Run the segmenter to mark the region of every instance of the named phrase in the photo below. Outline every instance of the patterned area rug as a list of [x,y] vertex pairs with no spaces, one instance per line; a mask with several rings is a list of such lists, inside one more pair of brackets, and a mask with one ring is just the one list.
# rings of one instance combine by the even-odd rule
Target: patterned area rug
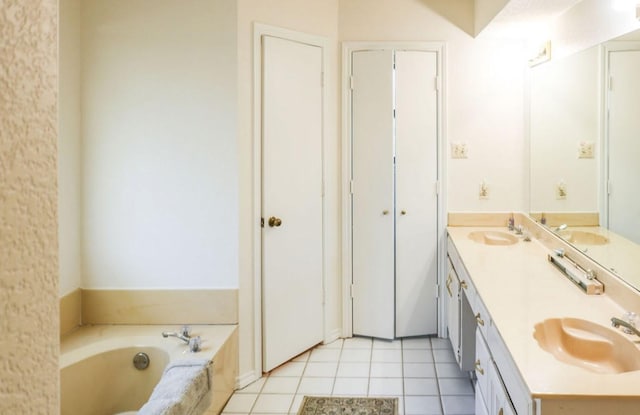
[[321,397],[305,396],[298,415],[397,415],[397,409],[398,403],[397,398],[376,398],[354,397]]

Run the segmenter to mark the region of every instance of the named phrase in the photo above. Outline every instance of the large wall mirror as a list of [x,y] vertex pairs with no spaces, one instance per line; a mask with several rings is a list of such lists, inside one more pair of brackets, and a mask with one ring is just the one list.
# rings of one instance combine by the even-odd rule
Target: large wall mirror
[[637,269],[640,256],[640,195],[638,184],[640,177],[640,84],[637,80],[640,73],[640,30],[578,53],[531,68],[530,112],[531,176],[530,214],[536,220],[544,223],[561,237],[607,268],[612,270],[640,291],[640,273]]

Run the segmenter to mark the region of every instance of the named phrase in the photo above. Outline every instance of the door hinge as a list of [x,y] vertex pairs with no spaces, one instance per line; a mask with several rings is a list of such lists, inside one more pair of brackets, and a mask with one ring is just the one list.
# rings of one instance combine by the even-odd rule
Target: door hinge
[[611,75],[608,80],[608,88],[611,92],[613,89],[613,78]]
[[606,187],[606,189],[607,195],[611,195],[612,191],[612,184],[610,180],[607,180]]
[[350,194],[354,195],[354,181],[352,180],[350,180],[349,185],[349,190]]
[[350,287],[350,297],[353,298],[354,298],[354,284],[351,284]]
[[439,195],[440,193],[440,181],[436,181],[435,184],[435,191],[436,195]]
[[397,110],[393,109],[393,118],[396,119],[396,111]]
[[320,86],[323,87],[324,87],[324,72],[321,72],[320,75]]
[[265,218],[261,217],[260,224],[261,228],[264,228],[264,219]]
[[434,79],[434,89],[437,91],[441,90],[440,89],[440,76],[436,76]]
[[440,284],[436,284],[435,298],[440,298]]
[[349,81],[349,89],[353,91],[354,89],[354,76],[350,76]]

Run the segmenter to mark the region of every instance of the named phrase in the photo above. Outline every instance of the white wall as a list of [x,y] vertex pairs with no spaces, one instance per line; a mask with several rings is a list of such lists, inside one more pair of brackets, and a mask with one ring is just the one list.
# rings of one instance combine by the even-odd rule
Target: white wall
[[81,200],[81,104],[80,97],[81,75],[81,37],[80,27],[81,13],[80,0],[59,0],[59,101],[58,124],[59,129],[58,144],[58,227],[60,281],[59,288],[61,296],[67,294],[81,286],[81,230],[80,226],[82,217]]
[[[364,0],[346,0],[340,2],[340,40],[368,40],[445,41],[447,49],[446,75],[447,79],[446,103],[447,135],[449,142],[467,142],[469,150],[469,159],[448,159],[448,211],[524,211],[528,186],[525,166],[527,158],[524,139],[524,90],[525,60],[522,42],[485,39],[475,39],[427,7],[421,0],[400,0],[392,2],[372,2]],[[490,192],[488,200],[480,200],[478,196],[480,183],[485,178]]]
[[[600,115],[601,95],[599,50],[596,46],[582,52],[532,68],[531,77],[531,212],[598,212],[598,170],[600,155]],[[578,158],[579,144],[582,140],[594,143],[595,158]],[[563,200],[556,199],[556,187],[561,180],[567,185],[567,197]]]
[[234,0],[188,0],[97,0],[82,3],[82,106],[83,286],[89,288],[228,288],[238,286],[238,173],[235,136],[236,123],[235,4]]

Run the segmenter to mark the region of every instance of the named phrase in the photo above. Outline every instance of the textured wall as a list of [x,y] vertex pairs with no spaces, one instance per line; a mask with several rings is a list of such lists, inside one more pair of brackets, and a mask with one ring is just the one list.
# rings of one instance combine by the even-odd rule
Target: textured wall
[[0,333],[0,414],[58,414],[58,280],[56,151],[57,117],[57,0],[0,0]]

